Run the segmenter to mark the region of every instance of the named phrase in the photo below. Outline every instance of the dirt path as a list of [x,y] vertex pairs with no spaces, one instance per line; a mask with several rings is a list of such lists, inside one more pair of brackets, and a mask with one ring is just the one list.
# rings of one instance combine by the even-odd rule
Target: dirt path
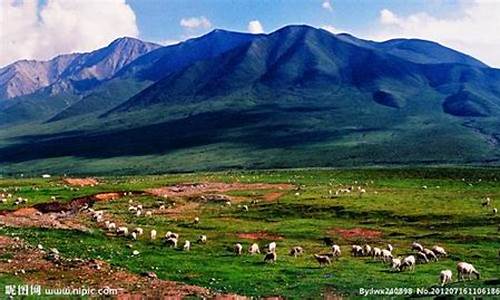
[[123,269],[111,266],[107,262],[98,260],[86,260],[74,259],[70,260],[61,258],[49,258],[46,251],[27,245],[21,240],[5,236],[0,236],[0,257],[5,257],[0,260],[0,273],[11,274],[26,283],[40,285],[45,288],[60,288],[64,287],[77,288],[84,286],[98,289],[106,287],[119,290],[116,299],[139,299],[150,298],[163,299],[167,298],[180,299],[188,296],[205,297],[225,299],[246,299],[236,295],[218,295],[205,288],[176,282],[158,279],[154,273],[144,273],[143,276],[128,272]]

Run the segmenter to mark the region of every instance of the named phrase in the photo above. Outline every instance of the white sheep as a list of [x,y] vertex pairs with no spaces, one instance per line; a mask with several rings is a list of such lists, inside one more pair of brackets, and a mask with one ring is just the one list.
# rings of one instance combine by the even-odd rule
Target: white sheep
[[166,240],[167,239],[170,238],[174,238],[179,239],[179,234],[168,231],[165,235]]
[[435,256],[447,256],[447,253],[443,247],[436,245],[432,247],[432,251],[437,255]]
[[372,250],[370,245],[366,244],[363,247],[363,255],[366,256],[370,255],[371,251],[372,253],[371,249]]
[[272,242],[268,244],[268,248],[267,246],[269,252],[275,252],[276,250],[276,242]]
[[424,252],[420,252],[420,251],[416,253],[416,257],[418,261],[425,263],[428,263],[429,261],[429,260]]
[[113,222],[109,222],[111,223],[108,223],[107,227],[108,231],[112,231],[116,229],[116,224]]
[[134,230],[131,234],[131,236],[133,240],[137,240],[137,234]]
[[277,259],[277,255],[276,252],[270,252],[266,253],[266,254],[264,258],[264,262],[270,262],[275,263]]
[[392,263],[391,265],[391,269],[394,270],[400,271],[402,262],[401,263],[401,258],[393,258],[391,262]]
[[472,275],[474,274],[477,278],[478,279],[480,279],[480,274],[475,268],[473,265],[465,262],[461,262],[457,263],[457,271],[459,279],[460,280],[464,280],[465,275],[470,281]]
[[362,256],[363,254],[363,248],[361,246],[357,245],[352,245],[352,247],[351,252],[353,256]]
[[386,249],[390,252],[392,253],[393,251],[393,246],[391,244],[387,244]]
[[494,207],[492,211],[495,216],[498,212],[498,210],[495,206],[495,209]]
[[237,255],[241,255],[242,253],[243,247],[240,243],[236,243],[234,246],[234,250],[233,248],[235,254]]
[[207,241],[207,236],[205,235],[200,235],[197,241],[199,243],[206,243]]
[[199,217],[195,217],[194,220],[194,224],[199,224],[200,222],[200,221]]
[[177,242],[178,242],[177,238],[171,237],[169,238],[167,238],[165,242],[167,246],[169,246],[175,248],[177,247]]
[[253,243],[248,249],[248,252],[252,255],[258,253],[260,254],[260,250],[258,245],[257,243]]
[[157,231],[154,229],[153,228],[150,232],[150,238],[151,240],[155,240],[157,235]]
[[381,251],[381,255],[382,259],[384,262],[388,262],[392,260],[393,259],[393,255],[392,255],[391,251],[390,251],[386,249],[382,249]]
[[406,269],[414,270],[415,268],[416,260],[414,256],[412,255],[405,257],[401,262],[401,266],[400,268],[401,270]]
[[189,240],[187,240],[184,242],[183,249],[185,251],[190,251],[191,247],[191,244]]
[[249,211],[248,205],[243,205],[242,208],[244,211]]
[[152,216],[152,212],[150,211],[146,211],[145,216],[147,217],[151,217]]
[[296,247],[292,247],[292,249],[290,251],[290,255],[296,257],[303,254],[304,252],[303,248],[299,246],[294,246]]
[[423,252],[427,257],[429,261],[435,260],[433,261],[438,261],[438,258],[436,254],[432,250],[425,248],[424,248]]
[[411,246],[411,249],[414,250],[418,251],[423,252],[423,248],[424,249],[422,245],[416,242],[413,242]]
[[451,283],[452,279],[452,271],[450,270],[444,270],[440,272],[440,277],[439,275],[440,281],[441,286],[445,286],[443,285]]
[[374,259],[380,257],[382,254],[381,249],[377,247],[373,247],[372,251],[371,252],[372,258]]
[[127,236],[128,234],[128,228],[126,227],[118,227],[116,231],[117,234],[120,235]]
[[316,259],[320,266],[323,266],[331,264],[331,260],[329,256],[325,255],[323,255],[313,254],[314,258]]
[[138,235],[137,236],[143,235],[143,229],[139,227],[136,228],[132,231],[134,232]]
[[138,210],[142,210],[143,208],[144,207],[140,204],[138,204],[137,207]]
[[332,254],[335,256],[341,256],[341,250],[339,245],[333,244],[331,250],[332,250]]
[[141,216],[142,212],[139,208],[136,212],[136,216],[138,217]]

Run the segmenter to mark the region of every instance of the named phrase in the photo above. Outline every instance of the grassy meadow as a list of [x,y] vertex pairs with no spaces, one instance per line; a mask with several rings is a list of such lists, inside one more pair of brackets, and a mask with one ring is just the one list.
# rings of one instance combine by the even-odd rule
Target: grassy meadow
[[[241,190],[224,193],[241,201],[230,206],[213,202],[200,202],[197,198],[175,197],[164,198],[147,194],[134,194],[112,201],[95,202],[94,209],[102,209],[105,215],[130,228],[142,227],[146,233],[137,240],[110,235],[89,218],[79,217],[82,223],[92,229],[87,232],[57,229],[0,227],[0,235],[16,235],[34,245],[41,243],[46,248],[56,247],[63,257],[98,258],[135,273],[154,271],[160,278],[203,286],[219,292],[261,297],[268,296],[281,296],[294,299],[317,298],[333,295],[357,296],[360,288],[428,288],[437,286],[440,270],[451,269],[454,277],[451,287],[500,287],[500,215],[492,214],[492,207],[500,207],[500,170],[493,168],[424,168],[418,169],[363,169],[353,170],[307,169],[227,172],[115,177],[98,177],[101,184],[91,187],[71,188],[63,184],[60,178],[0,178],[0,188],[17,197],[27,198],[28,202],[24,206],[47,202],[55,195],[60,202],[101,192],[120,191],[138,191],[180,183],[219,182],[262,183],[291,183],[295,188],[288,190]],[[449,253],[448,257],[426,264],[418,264],[415,271],[392,272],[388,265],[367,257],[359,258],[350,256],[351,244],[367,244],[383,248],[390,242],[395,248],[394,254],[401,257],[410,253],[409,246],[415,240],[429,248],[437,244],[443,246]],[[177,215],[135,216],[128,212],[130,199],[135,204],[141,203],[145,210],[156,208],[160,205],[186,207]],[[323,241],[327,236],[342,247],[342,256],[326,267],[319,267],[311,254],[328,252],[329,248]],[[262,248],[273,240],[277,242],[278,259],[275,264],[263,263],[263,255],[249,256],[246,251],[250,243],[257,242]],[[193,243],[191,252],[166,247],[161,238],[151,242],[149,235],[150,229],[156,229],[160,238],[169,230],[180,234],[179,249],[187,238]],[[481,279],[468,282],[456,282],[456,264],[459,260],[470,262],[481,272]],[[0,274],[0,287],[20,280],[10,274]],[[296,258],[287,254],[292,246],[303,246],[305,254]],[[231,251],[236,242],[242,243],[245,253],[238,257]],[[356,191],[335,196],[335,190],[353,185]],[[262,239],[252,240],[238,236],[243,233],[264,234]],[[0,204],[0,210],[13,210],[19,208],[11,202]],[[272,192],[283,194],[272,201],[265,200],[265,195]],[[207,244],[194,243],[201,233],[208,236]],[[484,208],[481,204],[487,196],[493,200],[490,208]],[[344,234],[351,232],[370,232],[374,235]],[[357,185],[366,190],[364,194],[357,192]],[[192,223],[195,216],[200,218],[200,224]],[[132,250],[138,250],[140,254],[133,257]],[[240,205],[248,205],[249,211],[243,210]]]

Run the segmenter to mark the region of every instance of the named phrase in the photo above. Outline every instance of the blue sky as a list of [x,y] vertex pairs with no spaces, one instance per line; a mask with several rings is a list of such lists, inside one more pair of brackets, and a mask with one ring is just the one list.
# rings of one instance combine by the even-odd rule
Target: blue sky
[[[378,23],[381,10],[388,9],[402,15],[409,15],[416,12],[426,12],[441,17],[445,17],[457,12],[461,4],[457,1],[387,0],[337,0],[329,1],[331,9],[325,9],[322,4],[326,1],[318,0],[206,0],[126,0],[137,15],[137,22],[141,38],[150,41],[171,41],[182,40],[189,36],[201,34],[214,28],[219,28],[238,31],[247,31],[248,22],[258,19],[267,33],[289,24],[307,24],[318,27],[329,26],[358,35],[365,35],[369,33],[371,28]],[[199,28],[195,30],[188,30],[180,25],[181,18],[204,17],[211,22],[211,28]]]
[[357,37],[379,41],[395,38],[417,38],[435,41],[473,56],[492,66],[500,67],[500,0],[0,0],[0,67],[21,59],[31,59],[46,60],[63,53],[86,52],[104,47],[117,38],[125,36],[137,37],[141,40],[170,44],[206,33],[216,28],[247,32],[270,32],[290,24],[306,24],[325,29],[334,33],[347,32]]

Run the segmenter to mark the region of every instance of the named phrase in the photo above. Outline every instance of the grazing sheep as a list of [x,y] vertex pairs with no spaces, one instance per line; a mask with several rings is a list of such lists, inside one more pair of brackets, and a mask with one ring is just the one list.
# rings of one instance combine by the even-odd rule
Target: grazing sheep
[[234,251],[236,255],[241,255],[242,253],[243,247],[240,243],[236,243],[234,246]]
[[371,251],[372,250],[370,245],[366,244],[363,247],[363,255],[366,256],[370,255]]
[[303,254],[304,252],[303,248],[299,246],[297,246],[293,247],[290,251],[290,255],[296,257]]
[[423,248],[424,249],[422,245],[416,242],[413,242],[411,246],[411,250],[415,250],[418,251],[423,252]]
[[174,238],[179,239],[179,234],[168,231],[165,235],[166,240],[167,239],[170,238]]
[[498,209],[497,208],[493,208],[493,210],[492,211],[495,216],[498,212]]
[[197,241],[199,243],[206,243],[207,241],[207,236],[205,235],[200,235]]
[[138,210],[137,207],[133,206],[129,206],[128,211],[132,213],[134,213]]
[[133,240],[137,240],[137,234],[134,230],[131,234],[131,236]]
[[138,204],[137,207],[138,210],[142,210],[143,208],[144,207],[140,204]]
[[199,224],[200,220],[199,217],[195,217],[194,220],[194,224]]
[[393,249],[393,246],[391,244],[387,244],[386,248],[388,251],[392,253]]
[[275,252],[276,250],[276,243],[274,242],[272,242],[268,244],[268,248],[267,246],[269,252]]
[[153,228],[150,232],[150,238],[151,240],[155,240],[157,235],[157,231],[154,229]]
[[482,204],[483,207],[490,206],[491,202],[491,200],[488,196]]
[[329,256],[323,255],[313,254],[314,258],[316,259],[320,266],[320,267],[325,265],[329,265],[331,264],[331,260]]
[[253,243],[248,249],[248,252],[252,255],[253,255],[257,253],[261,254],[260,253],[260,250],[258,245],[257,243]]
[[417,261],[424,263],[428,263],[429,261],[429,260],[424,252],[417,252],[416,255]]
[[447,253],[443,247],[436,245],[432,247],[432,251],[439,257],[440,256],[447,256]]
[[270,262],[275,263],[277,259],[277,255],[276,252],[270,252],[266,253],[266,254],[264,258],[264,262]]
[[401,265],[402,263],[400,258],[393,258],[391,262],[391,269],[394,270],[400,271],[401,267]]
[[393,255],[392,255],[391,251],[390,251],[386,249],[382,249],[381,251],[381,255],[382,259],[384,262],[388,262],[392,260],[393,259]]
[[176,248],[177,246],[177,242],[178,242],[177,238],[171,237],[166,239],[165,244],[170,247]]
[[441,286],[445,286],[443,285],[447,284],[451,283],[452,279],[452,271],[450,270],[444,270],[440,272],[440,282]]
[[139,227],[136,228],[132,231],[135,232],[138,236],[143,235],[143,229]]
[[147,217],[151,217],[152,216],[152,212],[150,211],[146,211],[145,216]]
[[138,217],[141,216],[142,212],[139,208],[136,212],[136,216]]
[[459,280],[464,280],[465,275],[470,281],[472,274],[476,275],[477,279],[480,279],[480,274],[475,268],[473,265],[465,262],[461,262],[457,263],[457,271]]
[[126,227],[118,227],[116,231],[117,234],[120,235],[127,236],[128,234],[128,228]]
[[363,248],[361,246],[357,245],[352,245],[352,247],[351,251],[352,255],[356,257],[358,256],[362,256],[363,254]]
[[188,240],[186,240],[183,246],[183,250],[186,251],[190,251],[191,245],[190,241]]
[[374,247],[371,252],[371,255],[373,259],[380,257],[382,254],[381,249],[377,247]]
[[244,211],[249,211],[249,209],[247,205],[243,205],[242,208]]
[[332,249],[331,247],[332,253],[333,255],[339,257],[337,256],[341,256],[341,250],[339,245],[334,244],[333,246],[332,244]]
[[108,231],[112,231],[116,229],[116,224],[114,222],[110,222],[107,226]]
[[423,252],[427,257],[429,260],[430,261],[435,260],[433,261],[438,261],[438,257],[436,256],[435,252],[432,251],[432,250],[425,248],[424,248]]
[[415,268],[416,260],[414,256],[412,255],[406,257],[401,261],[401,265],[400,269],[402,270],[407,269],[414,270]]

